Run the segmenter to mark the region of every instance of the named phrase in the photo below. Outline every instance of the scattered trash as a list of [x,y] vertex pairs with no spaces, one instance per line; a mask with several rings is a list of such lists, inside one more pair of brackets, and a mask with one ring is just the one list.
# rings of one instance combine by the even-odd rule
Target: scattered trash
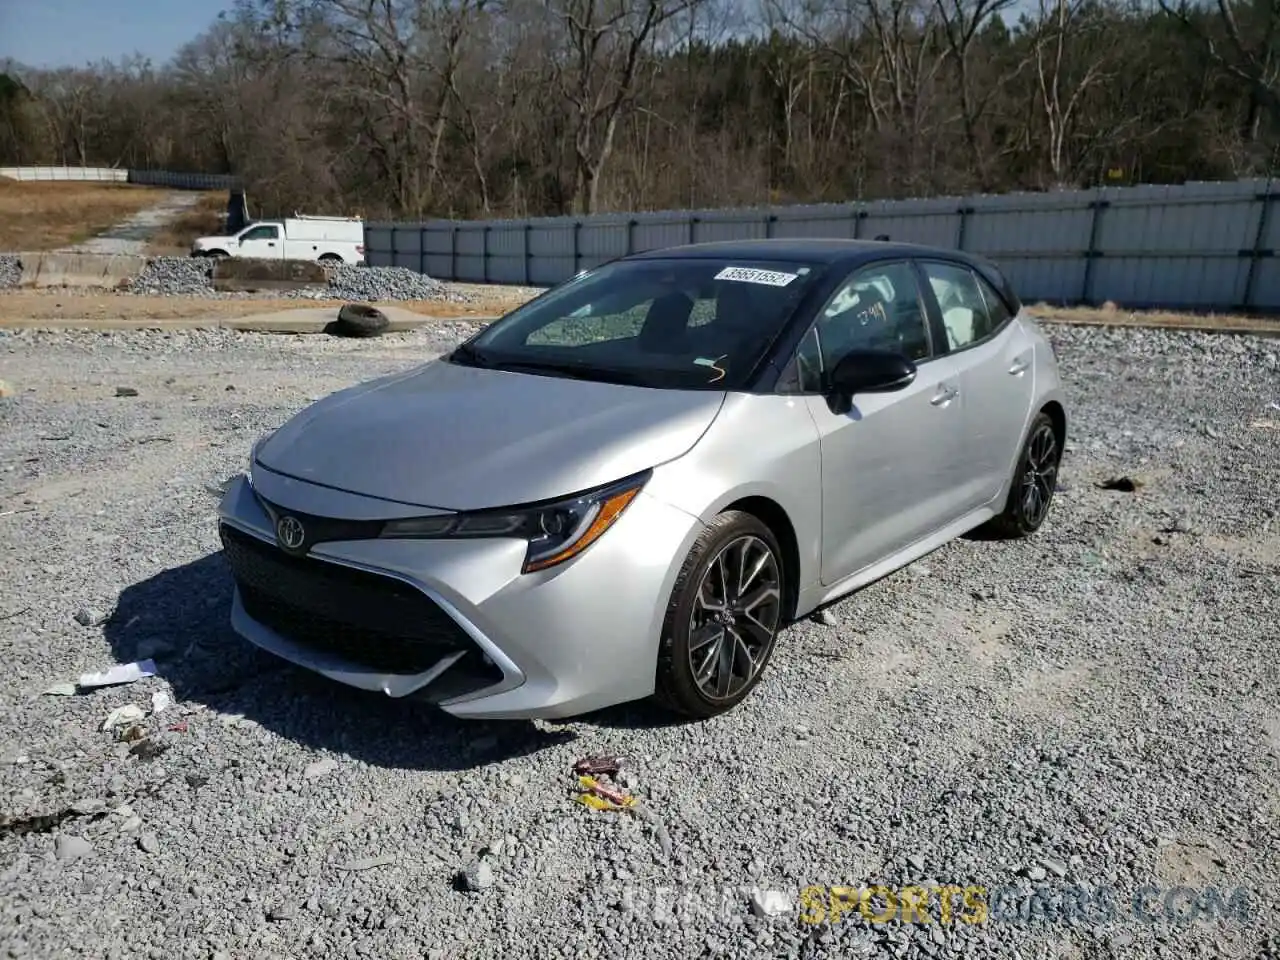
[[117,665],[103,672],[86,674],[82,675],[77,682],[80,688],[93,688],[133,683],[140,679],[156,675],[156,668],[153,660],[148,659],[143,661]]
[[113,710],[104,721],[100,729],[104,731],[109,731],[119,727],[131,724],[144,719],[145,715],[143,710],[138,706],[130,704]]
[[137,397],[138,393],[137,389],[125,386],[118,386],[115,393],[116,397]]
[[762,890],[758,889],[751,892],[750,899],[752,912],[756,917],[771,918],[782,916],[792,912],[792,904],[789,897],[785,893],[775,890]]
[[494,884],[493,870],[485,860],[481,859],[468,865],[461,873],[458,878],[461,886],[465,891],[478,892],[487,889]]
[[0,379],[0,398],[10,397],[15,395],[15,390],[6,382]]
[[56,696],[74,696],[77,692],[77,686],[72,683],[58,683],[43,691],[43,695]]
[[348,872],[358,872],[394,864],[396,858],[392,855],[381,855],[335,864],[336,869]]
[[597,776],[603,774],[612,775],[618,773],[622,766],[624,758],[611,756],[587,756],[575,762],[573,769],[574,775],[585,776]]
[[1135,492],[1143,486],[1142,482],[1126,476],[1120,476],[1104,480],[1097,485],[1101,489],[1113,491],[1130,493]]
[[824,626],[837,626],[838,620],[830,609],[826,608],[822,608],[811,614],[809,619],[816,624]]
[[308,780],[313,780],[338,770],[338,761],[330,757],[313,762],[304,769],[304,778]]
[[575,801],[593,810],[629,812],[650,825],[664,856],[670,856],[672,848],[671,838],[663,822],[653,811],[643,804],[622,785],[616,786],[600,779],[601,776],[612,775],[633,785],[635,780],[630,770],[623,767],[623,757],[593,756],[581,759],[574,764],[573,771],[577,776],[579,790],[574,797]]
[[167,728],[169,732],[182,733],[186,733],[188,730],[188,725],[186,721],[181,721],[171,725]]
[[[591,776],[578,776],[579,784],[585,791],[579,795],[579,802],[597,809],[624,809],[634,806],[636,799],[620,788],[612,787]],[[603,801],[604,806],[594,801]]]
[[151,701],[151,713],[158,714],[169,708],[172,704],[172,699],[168,693],[163,691],[159,691],[152,694]]
[[77,623],[86,627],[94,627],[99,626],[106,622],[110,617],[112,611],[105,611],[91,607],[80,607],[73,616]]
[[118,739],[123,742],[134,744],[146,739],[146,728],[139,724],[135,724],[125,727],[118,735]]

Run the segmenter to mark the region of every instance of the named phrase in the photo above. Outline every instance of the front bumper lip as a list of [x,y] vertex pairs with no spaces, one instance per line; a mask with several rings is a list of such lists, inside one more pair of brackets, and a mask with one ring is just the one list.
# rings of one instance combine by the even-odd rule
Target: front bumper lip
[[[286,660],[345,684],[397,698],[406,697],[428,686],[463,656],[464,652],[449,653],[426,671],[412,675],[382,673],[341,657],[311,648],[286,637],[250,617],[244,607],[237,588],[233,602],[231,627],[252,643]],[[441,702],[440,706],[446,710],[452,704],[495,695],[515,689],[525,682],[525,675],[481,629],[461,613],[455,605],[428,585],[397,572],[326,554],[325,561],[401,581],[424,593],[450,616],[502,673],[502,681]],[[274,544],[262,531],[232,516],[224,515],[221,521],[264,542]]]

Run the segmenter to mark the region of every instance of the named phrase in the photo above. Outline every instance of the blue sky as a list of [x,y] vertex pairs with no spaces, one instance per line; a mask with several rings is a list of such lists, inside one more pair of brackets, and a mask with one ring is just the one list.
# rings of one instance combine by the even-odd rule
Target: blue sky
[[230,0],[55,0],[0,0],[0,60],[10,58],[32,67],[76,66],[105,58],[113,61],[136,52],[148,56],[158,63],[168,59],[179,47],[205,29],[221,10],[233,6]]

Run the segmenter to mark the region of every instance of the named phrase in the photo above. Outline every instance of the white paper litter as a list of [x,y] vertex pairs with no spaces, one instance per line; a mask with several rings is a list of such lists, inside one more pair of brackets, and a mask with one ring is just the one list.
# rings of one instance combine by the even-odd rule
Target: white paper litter
[[113,710],[104,721],[101,727],[102,731],[109,731],[124,725],[142,720],[145,716],[144,711],[138,706],[131,704]]
[[154,715],[162,712],[172,705],[172,700],[168,693],[163,691],[159,691],[152,694],[151,701],[151,710]]
[[72,696],[76,694],[77,690],[76,685],[72,683],[58,683],[43,691],[43,695],[60,696]]
[[154,660],[148,659],[143,661],[117,665],[105,671],[97,673],[84,674],[79,678],[78,685],[83,688],[92,688],[132,683],[145,677],[155,676],[156,672]]

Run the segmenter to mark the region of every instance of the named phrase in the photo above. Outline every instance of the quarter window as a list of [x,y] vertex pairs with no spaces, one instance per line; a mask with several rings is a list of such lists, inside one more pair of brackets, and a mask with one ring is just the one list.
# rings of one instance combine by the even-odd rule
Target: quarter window
[[987,283],[966,267],[938,262],[927,262],[922,265],[928,278],[941,312],[950,350],[958,350],[985,339],[1009,319],[1009,311],[995,291]]

